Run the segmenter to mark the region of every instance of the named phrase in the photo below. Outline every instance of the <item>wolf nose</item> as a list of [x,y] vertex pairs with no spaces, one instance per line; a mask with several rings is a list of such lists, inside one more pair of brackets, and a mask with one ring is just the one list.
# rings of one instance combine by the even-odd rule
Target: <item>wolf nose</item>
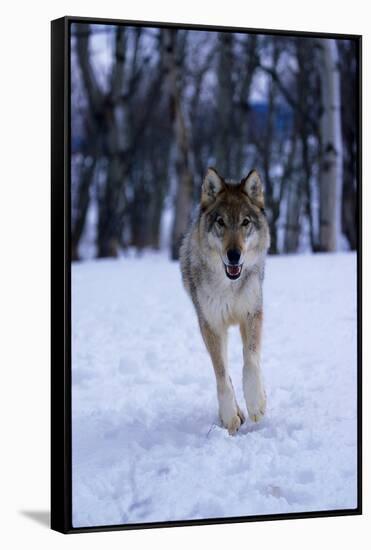
[[229,262],[234,265],[238,264],[240,259],[241,254],[239,250],[237,249],[231,249],[227,251],[227,257]]

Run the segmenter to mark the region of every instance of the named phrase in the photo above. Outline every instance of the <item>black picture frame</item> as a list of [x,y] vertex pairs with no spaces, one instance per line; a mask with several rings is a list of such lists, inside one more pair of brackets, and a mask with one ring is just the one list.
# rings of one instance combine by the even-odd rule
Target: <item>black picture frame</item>
[[[62,533],[74,533],[198,525],[337,516],[358,515],[362,513],[362,231],[362,36],[349,34],[321,33],[285,30],[257,29],[185,24],[67,16],[51,21],[51,528]],[[333,510],[238,517],[229,517],[178,521],[95,526],[74,528],[72,522],[71,392],[71,263],[70,240],[70,145],[71,141],[70,104],[70,25],[78,22],[107,25],[121,25],[200,30],[225,31],[243,33],[347,39],[355,40],[358,59],[358,72],[356,97],[358,117],[357,124],[358,147],[357,170],[357,233],[358,237],[357,258],[357,450],[357,508],[351,509]]]

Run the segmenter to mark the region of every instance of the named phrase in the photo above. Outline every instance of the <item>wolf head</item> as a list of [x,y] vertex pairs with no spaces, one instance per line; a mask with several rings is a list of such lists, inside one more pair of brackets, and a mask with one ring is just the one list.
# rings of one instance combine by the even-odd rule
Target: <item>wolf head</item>
[[238,280],[245,265],[254,265],[267,251],[270,244],[269,229],[264,210],[264,192],[261,180],[257,171],[253,170],[238,183],[227,182],[220,176],[214,168],[209,168],[203,181],[201,199],[201,218],[204,222],[205,236],[209,247],[220,257],[220,261],[227,277],[232,280]]

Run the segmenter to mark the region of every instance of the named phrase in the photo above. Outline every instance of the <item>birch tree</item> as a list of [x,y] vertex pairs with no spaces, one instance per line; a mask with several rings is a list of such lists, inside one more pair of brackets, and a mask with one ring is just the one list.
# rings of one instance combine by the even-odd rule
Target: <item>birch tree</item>
[[338,248],[341,229],[341,206],[343,173],[342,172],[343,161],[342,150],[340,73],[337,44],[335,39],[321,39],[317,42],[320,54],[320,73],[321,83],[322,113],[320,127],[321,146],[319,174],[320,215],[319,246],[321,251],[335,252]]
[[125,57],[125,27],[117,27],[115,38],[115,57],[112,67],[109,92],[105,94],[99,84],[93,67],[89,45],[91,31],[89,25],[83,24],[77,37],[77,53],[82,77],[91,114],[96,126],[94,130],[99,136],[100,142],[100,150],[107,158],[107,169],[105,185],[99,190],[98,201],[97,257],[117,256],[118,248],[117,227],[118,223],[117,216],[117,203],[120,199],[123,186],[123,174],[122,159],[125,143],[124,132],[120,131],[119,124],[122,120],[123,114],[123,106],[121,101],[117,101],[122,92]]
[[[114,257],[118,255],[123,227],[123,222],[126,205],[126,190],[127,180],[131,170],[135,151],[146,127],[147,122],[159,93],[159,87],[163,75],[158,63],[154,63],[151,71],[147,71],[150,58],[141,54],[142,29],[128,29],[122,26],[116,26],[114,34],[114,45],[112,53],[112,66],[106,90],[99,84],[89,46],[91,30],[89,25],[83,24],[77,36],[77,55],[91,115],[96,125],[95,133],[99,138],[99,153],[106,165],[105,180],[98,190],[98,219],[96,240],[98,257]],[[134,98],[144,97],[140,94],[145,96],[140,111],[134,112],[132,103]],[[130,48],[132,55],[128,59],[129,41],[131,36]]]

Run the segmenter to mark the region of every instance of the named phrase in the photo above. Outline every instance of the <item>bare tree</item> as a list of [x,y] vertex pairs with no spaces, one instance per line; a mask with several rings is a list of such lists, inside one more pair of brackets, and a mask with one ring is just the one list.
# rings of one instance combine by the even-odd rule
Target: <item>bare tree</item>
[[[91,198],[92,188],[96,167],[99,156],[99,147],[100,137],[99,126],[96,119],[93,115],[90,105],[81,89],[80,73],[77,69],[76,64],[72,63],[71,69],[73,74],[71,86],[72,99],[71,104],[72,111],[71,115],[72,129],[73,136],[80,141],[78,150],[74,151],[75,146],[73,138],[71,146],[72,153],[71,166],[71,176],[72,180],[71,197],[71,256],[73,261],[80,260],[79,246],[85,226],[87,214]],[[88,29],[83,29],[83,37],[86,39],[88,35]],[[76,52],[73,52],[75,61],[76,58]],[[75,131],[79,134],[79,138],[75,135]],[[85,57],[82,62],[86,63]]]
[[[126,206],[125,188],[132,165],[135,150],[141,138],[158,93],[162,75],[159,65],[154,67],[152,78],[147,73],[149,57],[139,55],[142,33],[141,29],[132,29],[131,34],[133,42],[131,59],[127,58],[129,31],[126,27],[116,26],[114,32],[114,46],[112,67],[107,91],[103,91],[97,80],[89,47],[89,39],[91,32],[89,25],[83,24],[77,36],[77,54],[91,114],[99,129],[97,133],[100,137],[100,155],[105,157],[107,166],[105,182],[98,188],[98,205],[97,252],[98,257],[117,256],[121,241],[122,223]],[[131,104],[134,97],[139,97],[139,82],[145,92],[145,100],[140,111],[135,114]]]
[[[129,243],[140,251],[147,246],[158,250],[160,246],[160,229],[165,197],[168,191],[169,183],[168,173],[169,169],[169,159],[172,140],[171,139],[172,130],[168,115],[167,104],[162,98],[153,110],[148,120],[147,127],[133,154],[134,156],[129,178],[130,184],[130,192],[127,198],[127,214],[130,231]],[[142,108],[140,100],[137,106],[133,105],[134,110]]]
[[[276,80],[271,73],[267,91],[267,110],[265,123],[260,133],[259,128],[256,133],[251,135],[252,140],[258,152],[260,164],[262,169],[266,191],[266,207],[269,218],[271,235],[271,241],[270,254],[279,254],[278,239],[278,221],[280,216],[282,201],[287,183],[290,176],[293,163],[294,147],[292,142],[287,153],[287,146],[286,149],[286,166],[283,167],[285,161],[284,152],[284,143],[278,144],[277,139],[275,126],[277,117],[277,104],[279,97],[280,90]],[[281,48],[279,42],[275,41],[268,46],[272,46],[271,51],[271,65],[275,68],[278,64],[281,53]],[[273,172],[272,167],[278,162],[283,168],[281,177]],[[277,146],[282,153],[277,156]]]
[[260,61],[258,52],[259,44],[258,35],[244,35],[241,47],[241,51],[234,64],[236,68],[235,83],[235,92],[234,107],[235,111],[234,122],[234,133],[236,137],[234,145],[235,154],[234,158],[235,170],[235,177],[239,178],[245,171],[251,168],[247,165],[246,148],[248,144],[249,128],[248,119],[251,112],[251,105],[250,96],[254,77]]
[[343,186],[342,209],[342,228],[344,233],[348,240],[350,248],[354,250],[357,248],[357,225],[356,218],[357,214],[356,210],[357,200],[357,126],[355,122],[357,118],[357,67],[356,46],[353,41],[344,40],[338,42],[340,55],[341,85],[342,109],[343,162]]
[[184,60],[184,50],[180,52],[178,41],[179,31],[172,29],[163,29],[162,34],[163,43],[162,53],[165,72],[165,83],[169,101],[170,115],[172,119],[176,150],[176,167],[177,183],[174,218],[171,241],[171,259],[179,259],[179,248],[183,237],[187,229],[192,205],[192,198],[193,178],[191,170],[190,149],[189,133],[186,124],[184,110],[182,102],[182,88],[181,84],[182,76],[182,64]]
[[125,27],[117,26],[115,30],[115,46],[110,83],[110,90],[104,101],[104,112],[106,119],[106,156],[108,161],[106,177],[106,183],[99,197],[99,211],[97,241],[98,257],[117,256],[119,247],[119,238],[118,229],[120,225],[120,221],[124,208],[124,184],[129,171],[128,158],[128,150],[130,142],[127,99],[124,94],[124,76],[127,47],[127,32]]
[[99,194],[98,206],[99,210],[97,241],[98,257],[117,256],[117,202],[123,187],[122,183],[123,175],[121,163],[124,145],[123,133],[119,130],[117,123],[122,113],[122,104],[117,104],[117,99],[122,92],[123,78],[123,68],[125,60],[125,27],[116,27],[115,54],[115,59],[112,65],[112,72],[109,93],[104,93],[97,80],[93,66],[89,48],[90,26],[83,23],[77,36],[77,54],[91,114],[96,124],[100,138],[100,149],[108,159],[107,167],[106,182]]
[[[318,225],[317,218],[318,213],[314,206],[317,189],[316,175],[318,171],[316,167],[319,162],[319,148],[318,144],[320,132],[318,121],[320,117],[320,108],[318,100],[320,89],[318,85],[318,60],[313,54],[315,43],[313,39],[305,37],[292,40],[288,43],[275,41],[277,46],[272,46],[268,40],[268,45],[273,47],[273,51],[278,47],[294,61],[295,70],[288,65],[283,75],[277,70],[278,58],[275,63],[263,63],[260,68],[269,75],[276,88],[276,91],[290,108],[292,113],[292,121],[291,136],[284,146],[280,155],[282,161],[283,177],[281,178],[280,193],[276,192],[268,179],[268,202],[271,210],[273,235],[271,252],[279,252],[276,243],[275,226],[281,214],[282,208],[281,203],[284,199],[284,231],[283,252],[297,252],[302,226],[302,221],[306,215],[309,225],[309,234],[310,244],[313,251],[319,250],[317,230]],[[272,138],[275,147],[279,146],[280,140],[276,134]],[[273,160],[268,158],[265,150],[265,165],[270,165]],[[270,197],[272,192],[278,200]],[[268,110],[272,108],[268,102]],[[268,126],[270,118],[268,115]]]
[[214,118],[213,107],[209,104],[206,105],[202,98],[202,92],[206,88],[205,82],[208,72],[214,70],[214,60],[216,56],[216,48],[208,35],[202,41],[197,44],[197,48],[202,51],[206,51],[205,57],[189,54],[190,63],[188,63],[187,70],[188,77],[191,82],[191,91],[189,102],[190,140],[192,152],[194,178],[193,185],[193,203],[197,203],[199,199],[199,195],[206,168],[209,163],[214,151],[215,133],[213,126],[210,122]]
[[320,202],[320,229],[319,242],[320,250],[331,252],[338,250],[341,228],[341,204],[343,177],[343,167],[341,123],[341,113],[340,76],[338,50],[335,39],[321,39],[317,41],[320,52],[321,60],[320,66],[322,106],[323,110],[321,120],[321,150],[319,180]]
[[[312,250],[316,250],[315,221],[314,217],[312,184],[313,166],[318,161],[318,148],[312,144],[318,142],[318,133],[314,133],[315,124],[307,117],[301,116],[301,112],[310,113],[315,119],[317,106],[316,93],[316,73],[313,57],[314,40],[308,37],[295,39],[292,52],[295,56],[297,68],[293,74],[294,78],[292,89],[294,105],[293,116],[293,128],[296,136],[295,147],[297,153],[296,166],[287,185],[287,197],[284,246],[284,252],[293,253],[297,251],[302,227],[302,219],[306,214],[309,224],[309,237]],[[284,90],[283,83],[280,90]]]
[[218,33],[218,55],[217,78],[218,83],[217,94],[217,109],[216,114],[217,118],[218,128],[215,147],[216,165],[219,171],[227,177],[235,176],[232,172],[232,151],[234,139],[233,132],[233,97],[234,87],[232,77],[234,55],[233,50],[234,38],[232,33]]
[[85,225],[90,199],[90,192],[96,167],[97,157],[94,153],[92,156],[80,155],[76,168],[77,172],[72,196],[74,199],[72,202],[71,229],[71,255],[72,261],[76,261],[80,259],[79,250],[79,245]]

